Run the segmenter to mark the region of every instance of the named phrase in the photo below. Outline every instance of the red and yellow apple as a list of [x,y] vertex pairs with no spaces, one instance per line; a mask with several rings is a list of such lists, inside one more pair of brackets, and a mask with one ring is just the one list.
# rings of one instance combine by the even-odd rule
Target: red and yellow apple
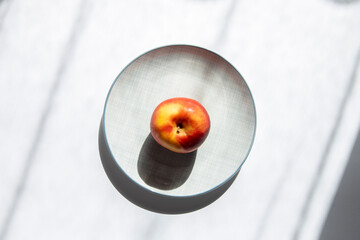
[[205,140],[209,133],[210,127],[210,118],[205,108],[197,101],[189,98],[177,97],[179,98],[172,98],[164,101],[157,106],[152,115],[150,126],[152,136],[162,146],[172,151],[179,153],[188,153],[193,151],[200,147],[200,146]]

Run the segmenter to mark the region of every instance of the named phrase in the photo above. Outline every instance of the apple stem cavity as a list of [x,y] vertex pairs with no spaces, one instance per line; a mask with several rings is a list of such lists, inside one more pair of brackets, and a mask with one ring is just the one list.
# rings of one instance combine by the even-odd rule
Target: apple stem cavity
[[184,128],[183,127],[181,123],[178,123],[177,126],[177,131],[175,132],[180,133],[180,129]]

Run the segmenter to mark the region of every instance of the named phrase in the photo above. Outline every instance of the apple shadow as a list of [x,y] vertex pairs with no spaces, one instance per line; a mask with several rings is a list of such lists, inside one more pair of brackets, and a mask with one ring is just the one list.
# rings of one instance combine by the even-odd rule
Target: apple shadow
[[[208,191],[198,194],[190,196],[182,196],[180,197],[170,196],[154,192],[145,187],[140,185],[130,178],[119,165],[117,161],[114,157],[111,152],[105,136],[105,129],[102,117],[99,131],[98,140],[100,157],[102,164],[107,176],[115,188],[127,199],[138,206],[154,212],[166,214],[182,214],[198,210],[212,203],[225,193],[227,189],[231,186],[239,173],[238,171],[222,184]],[[147,157],[142,157],[144,161]],[[184,182],[187,180],[181,180]]]
[[193,168],[196,157],[197,150],[190,153],[175,153],[163,147],[155,141],[151,134],[149,134],[144,143],[140,151],[138,159],[137,167],[139,175],[144,182],[150,186],[163,190],[171,190],[180,187],[188,178]]

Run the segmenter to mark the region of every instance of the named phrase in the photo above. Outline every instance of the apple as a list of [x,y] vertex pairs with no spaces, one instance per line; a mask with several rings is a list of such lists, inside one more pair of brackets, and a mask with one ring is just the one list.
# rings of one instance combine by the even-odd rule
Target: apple
[[200,147],[207,137],[210,129],[210,118],[205,108],[197,101],[189,98],[178,97],[174,98],[168,99],[160,103],[153,112],[150,125],[151,134],[156,141],[162,146],[172,151],[179,153],[188,153],[193,151]]

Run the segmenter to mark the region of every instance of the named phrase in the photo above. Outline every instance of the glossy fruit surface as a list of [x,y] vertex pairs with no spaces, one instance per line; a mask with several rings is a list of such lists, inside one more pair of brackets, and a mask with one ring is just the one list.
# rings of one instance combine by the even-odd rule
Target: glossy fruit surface
[[210,127],[210,118],[205,108],[200,103],[193,99],[180,97],[178,98],[172,98],[164,101],[157,106],[153,113],[150,124],[151,134],[158,143],[169,150],[179,153],[187,153],[196,150],[205,140],[209,133]]

